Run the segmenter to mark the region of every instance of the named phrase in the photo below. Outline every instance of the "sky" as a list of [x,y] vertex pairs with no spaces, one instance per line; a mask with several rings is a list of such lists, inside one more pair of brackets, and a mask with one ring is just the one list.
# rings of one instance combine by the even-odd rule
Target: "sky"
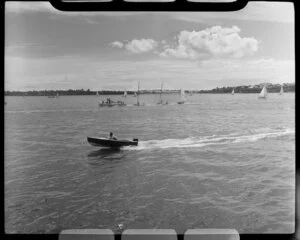
[[159,89],[162,81],[165,89],[211,89],[217,87],[258,84],[263,82],[278,83],[291,83],[295,81],[294,18],[294,3],[278,2],[250,2],[244,9],[233,12],[68,12],[58,11],[47,2],[5,2],[5,90],[13,91],[73,89],[108,90],[135,90],[140,80],[140,89]]

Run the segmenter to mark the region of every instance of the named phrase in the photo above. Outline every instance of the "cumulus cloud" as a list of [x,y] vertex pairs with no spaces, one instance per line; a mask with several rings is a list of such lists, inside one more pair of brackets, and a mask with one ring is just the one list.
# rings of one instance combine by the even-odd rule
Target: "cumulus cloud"
[[224,57],[241,58],[247,56],[253,55],[258,49],[258,41],[254,38],[242,38],[239,34],[240,30],[238,27],[234,26],[230,28],[224,28],[220,26],[216,26],[200,31],[181,31],[177,37],[178,44],[176,48],[168,48],[163,51],[159,56],[166,57],[172,57],[184,59],[197,59],[203,57],[215,57],[220,58]]
[[115,41],[110,44],[114,47],[122,48],[124,45],[123,43],[118,41]]
[[158,42],[152,39],[143,39],[137,40],[139,39],[134,39],[126,43],[124,43],[117,41],[111,43],[111,46],[120,48],[124,48],[129,52],[136,54],[145,53],[150,52],[156,49],[158,45]]
[[158,45],[158,44],[155,40],[151,39],[139,39],[141,40],[134,39],[125,45],[126,50],[130,52],[138,54],[139,53],[144,53],[149,52],[155,49]]

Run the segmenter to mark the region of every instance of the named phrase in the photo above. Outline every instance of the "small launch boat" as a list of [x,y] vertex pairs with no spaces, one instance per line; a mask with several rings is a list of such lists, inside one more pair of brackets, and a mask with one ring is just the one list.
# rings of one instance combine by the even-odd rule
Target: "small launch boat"
[[117,147],[117,148],[125,146],[137,146],[138,144],[138,139],[128,140],[116,140],[105,138],[99,138],[91,137],[87,137],[87,141],[93,146],[102,147]]

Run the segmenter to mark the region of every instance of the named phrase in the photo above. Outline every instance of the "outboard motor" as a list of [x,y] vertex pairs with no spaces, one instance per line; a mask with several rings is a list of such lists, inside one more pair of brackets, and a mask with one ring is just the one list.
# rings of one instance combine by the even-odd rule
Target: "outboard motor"
[[133,141],[138,142],[138,139],[136,138],[134,138]]

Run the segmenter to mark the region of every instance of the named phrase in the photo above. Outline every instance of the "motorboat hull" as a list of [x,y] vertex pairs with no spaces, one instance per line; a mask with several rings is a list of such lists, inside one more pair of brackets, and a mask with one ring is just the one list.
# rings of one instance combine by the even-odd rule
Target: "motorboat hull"
[[112,140],[104,138],[101,138],[87,137],[87,141],[93,146],[102,147],[112,147],[119,148],[125,146],[137,146],[138,144],[138,139],[133,139],[133,141],[129,140]]
[[124,103],[109,103],[111,104],[105,103],[99,103],[99,107],[106,107],[121,106],[126,106],[126,104]]

